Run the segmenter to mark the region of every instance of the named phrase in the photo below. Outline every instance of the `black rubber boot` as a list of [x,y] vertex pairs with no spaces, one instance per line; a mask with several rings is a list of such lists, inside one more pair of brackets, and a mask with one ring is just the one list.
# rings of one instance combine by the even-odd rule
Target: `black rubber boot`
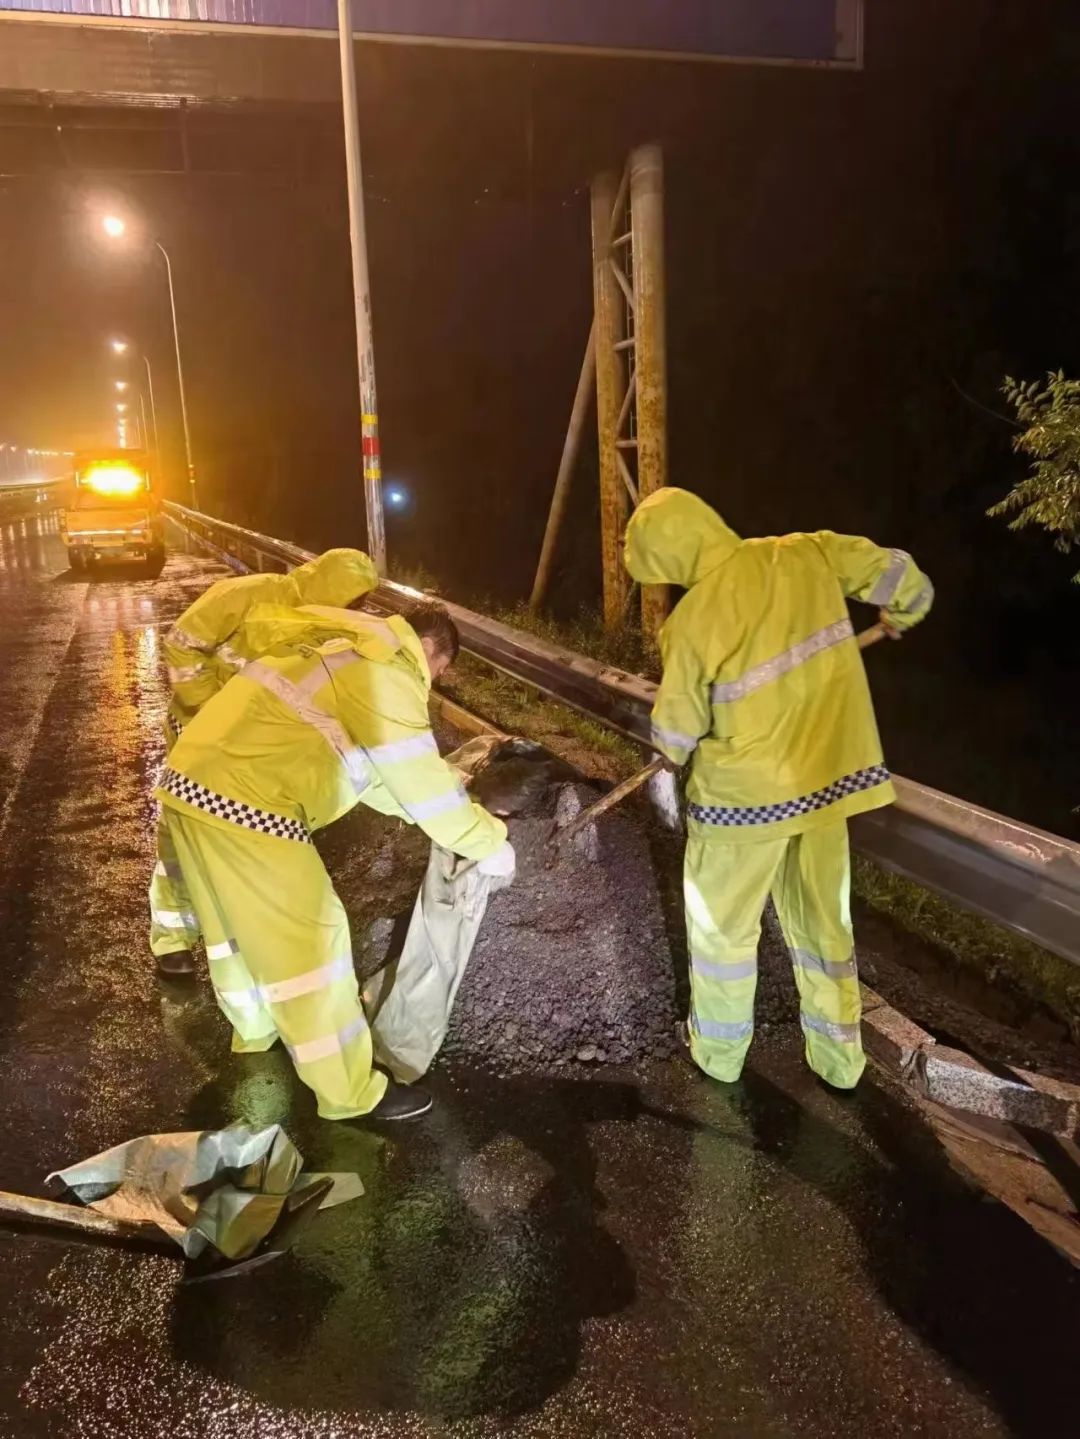
[[157,971],[160,976],[167,978],[174,978],[195,975],[197,967],[195,958],[190,950],[180,950],[157,956]]
[[418,1119],[432,1109],[432,1098],[426,1090],[413,1086],[404,1086],[389,1078],[386,1092],[377,1107],[363,1118],[367,1121],[382,1122],[394,1122]]

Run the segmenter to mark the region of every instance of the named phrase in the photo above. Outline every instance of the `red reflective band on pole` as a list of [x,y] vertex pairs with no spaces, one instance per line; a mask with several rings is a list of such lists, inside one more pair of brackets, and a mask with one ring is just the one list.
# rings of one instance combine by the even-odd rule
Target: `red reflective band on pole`
[[377,430],[377,416],[365,416],[362,441],[363,471],[365,479],[376,480],[381,479],[381,445]]

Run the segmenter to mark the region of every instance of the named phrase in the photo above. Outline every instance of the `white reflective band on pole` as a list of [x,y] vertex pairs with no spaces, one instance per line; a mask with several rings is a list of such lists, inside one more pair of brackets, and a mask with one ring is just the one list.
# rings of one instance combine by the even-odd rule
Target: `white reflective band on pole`
[[714,684],[711,697],[714,704],[729,703],[740,699],[796,668],[820,653],[853,637],[854,633],[850,619],[843,619],[823,629],[780,655],[749,670],[736,681]]
[[244,678],[259,684],[275,695],[303,721],[312,726],[335,751],[348,772],[355,793],[359,795],[368,787],[370,780],[364,752],[353,745],[343,726],[332,716],[317,707],[301,688],[287,679],[278,671],[258,660],[245,667]]
[[293,1060],[298,1064],[313,1063],[332,1056],[342,1051],[346,1045],[366,1031],[367,1022],[363,1015],[359,1015],[353,1022],[342,1031],[292,1046],[286,1046]]

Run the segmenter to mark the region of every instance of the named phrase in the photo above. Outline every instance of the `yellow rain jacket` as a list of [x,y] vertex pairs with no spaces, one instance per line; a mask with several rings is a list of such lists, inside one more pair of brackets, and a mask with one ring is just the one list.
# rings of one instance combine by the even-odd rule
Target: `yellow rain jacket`
[[653,712],[653,744],[677,765],[693,760],[688,787],[688,821],[691,837],[749,841],[795,834],[891,803],[896,796],[883,757],[867,681],[845,601],[851,597],[878,607],[898,631],[910,628],[928,614],[934,594],[930,582],[906,552],[881,548],[867,539],[828,532],[742,541],[703,500],[684,490],[664,487],[637,509],[626,531],[625,563],[634,579],[644,584],[675,584],[688,590],[661,631],[663,679]]
[[331,608],[292,611],[263,606],[249,617],[242,634],[260,658],[247,664],[187,726],[172,750],[157,796],[163,804],[218,825],[235,826],[302,842],[361,802],[375,810],[419,825],[437,845],[470,859],[486,859],[506,841],[506,825],[468,798],[458,774],[440,757],[429,721],[430,670],[420,641],[404,618],[384,619]]
[[306,605],[346,606],[378,586],[378,573],[368,555],[353,549],[340,548],[329,551],[286,574],[255,574],[216,582],[190,606],[166,634],[164,649],[172,695],[168,723],[174,736],[223,685],[259,651],[248,647],[240,632],[251,608],[264,604],[291,607]]

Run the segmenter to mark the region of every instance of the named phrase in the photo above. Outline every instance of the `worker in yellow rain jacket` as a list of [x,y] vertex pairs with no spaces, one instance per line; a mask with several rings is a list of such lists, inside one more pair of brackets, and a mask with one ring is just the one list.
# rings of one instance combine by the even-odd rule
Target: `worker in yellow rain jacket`
[[456,773],[439,755],[427,716],[430,685],[457,654],[458,634],[444,608],[426,603],[409,617],[383,620],[347,612],[259,611],[248,627],[249,639],[262,653],[200,710],[174,746],[156,795],[202,932],[218,1004],[234,1026],[234,1052],[262,1052],[282,1038],[303,1081],[315,1091],[320,1115],[334,1120],[373,1114],[385,1119],[410,1118],[431,1106],[423,1092],[394,1084],[372,1066],[372,1043],[354,972],[347,916],[310,837],[359,803],[419,825],[439,846],[473,860],[486,875],[513,875],[514,858],[504,824],[468,798]]
[[850,872],[846,821],[852,815],[889,804],[896,797],[882,754],[870,693],[845,601],[853,598],[878,607],[883,621],[897,637],[927,615],[933,588],[908,554],[859,538],[824,532],[742,541],[704,501],[681,489],[663,488],[641,504],[628,525],[624,558],[631,576],[642,584],[674,584],[688,590],[661,631],[663,678],[652,715],[654,745],[678,767],[692,761],[688,784],[688,832],[684,884],[691,966],[690,1048],[697,1065],[721,1082],[738,1079],[751,1040],[761,917],[768,894],[773,896],[794,964],[808,1064],[821,1078],[842,1089],[856,1086],[865,1065],[860,1036],[860,999],[849,910]]
[[[255,574],[219,581],[206,590],[182,615],[165,635],[164,650],[171,692],[165,727],[166,753],[192,717],[254,654],[243,639],[243,623],[254,607],[270,603],[287,607],[307,605],[347,606],[378,586],[377,570],[367,555],[357,550],[341,548],[327,552],[287,574]],[[175,855],[169,851],[167,833],[159,825],[156,864],[150,892],[151,948],[161,973],[172,976],[193,973],[196,965],[190,950],[200,934],[184,887]]]

